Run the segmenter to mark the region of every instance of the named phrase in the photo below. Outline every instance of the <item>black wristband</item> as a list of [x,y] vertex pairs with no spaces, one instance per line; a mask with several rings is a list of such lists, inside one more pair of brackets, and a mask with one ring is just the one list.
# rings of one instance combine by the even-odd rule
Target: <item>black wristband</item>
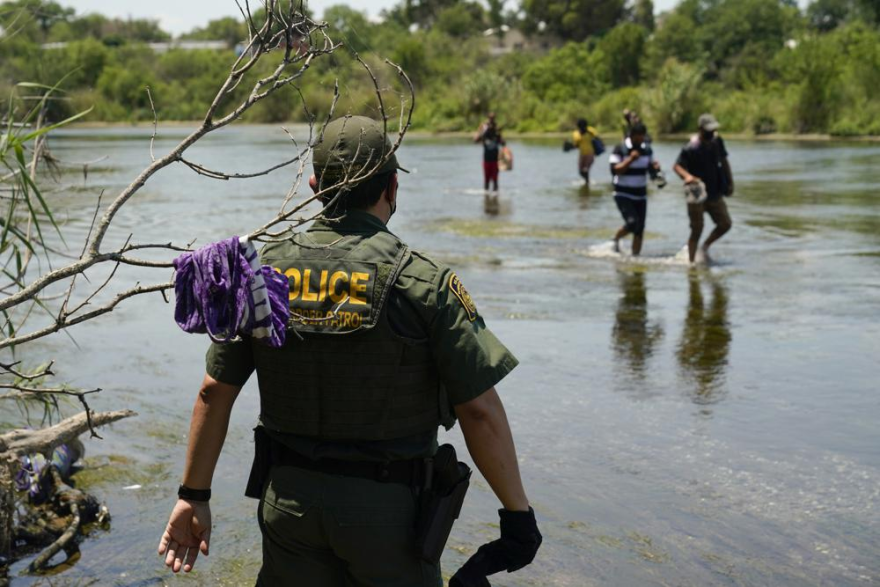
[[181,499],[204,502],[208,502],[211,497],[211,489],[193,489],[181,484],[178,489],[178,497]]

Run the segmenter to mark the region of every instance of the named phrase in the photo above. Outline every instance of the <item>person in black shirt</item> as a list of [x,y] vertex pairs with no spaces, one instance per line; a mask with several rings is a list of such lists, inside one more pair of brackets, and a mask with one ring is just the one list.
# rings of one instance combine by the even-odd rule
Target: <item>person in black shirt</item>
[[489,113],[487,121],[481,125],[474,138],[474,143],[482,143],[483,151],[484,190],[488,191],[491,183],[493,191],[498,192],[499,163],[498,162],[501,148],[506,144],[502,136],[501,131],[497,124],[494,112]]
[[717,133],[720,123],[710,114],[704,114],[699,117],[699,131],[681,151],[674,167],[675,172],[684,180],[685,184],[692,184],[702,181],[705,186],[706,196],[705,202],[687,203],[691,229],[688,245],[689,259],[691,263],[695,262],[700,239],[704,225],[704,214],[708,213],[715,224],[715,228],[703,244],[700,250],[708,262],[708,248],[731,229],[732,223],[724,198],[733,194],[734,185],[727,152],[723,140]]

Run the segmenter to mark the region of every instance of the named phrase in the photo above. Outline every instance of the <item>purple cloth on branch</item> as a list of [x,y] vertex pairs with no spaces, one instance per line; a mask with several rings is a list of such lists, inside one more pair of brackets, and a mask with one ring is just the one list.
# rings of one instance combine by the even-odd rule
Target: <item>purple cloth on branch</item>
[[258,256],[253,244],[246,239],[232,238],[207,245],[194,252],[185,253],[174,260],[176,305],[175,320],[184,331],[192,333],[207,333],[213,342],[226,343],[240,335],[247,335],[274,348],[283,346],[286,336],[286,327],[289,317],[289,284],[287,278],[267,266],[260,266],[257,261]]

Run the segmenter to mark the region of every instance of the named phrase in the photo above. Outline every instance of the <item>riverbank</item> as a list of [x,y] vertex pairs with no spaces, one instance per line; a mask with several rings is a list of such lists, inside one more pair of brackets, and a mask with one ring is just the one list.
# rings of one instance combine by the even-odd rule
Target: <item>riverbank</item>
[[[875,143],[880,142],[880,135],[842,136],[827,134],[809,134],[777,133],[756,135],[752,133],[725,133],[721,130],[725,140],[742,141],[764,141],[817,142],[860,142]],[[85,122],[69,125],[67,129],[109,129],[130,128],[137,129],[152,128],[152,122],[140,121],[142,122]],[[472,131],[434,131],[423,129],[409,130],[408,136],[415,138],[465,139],[474,137]],[[511,139],[564,139],[569,137],[570,132],[519,132],[507,131],[505,137]],[[203,121],[161,121],[159,128],[193,128],[200,125]],[[656,140],[687,140],[692,133],[654,134]],[[247,124],[244,126],[257,127],[264,126],[274,128],[303,125],[296,121],[295,123],[260,124]],[[600,133],[606,140],[617,133],[620,129],[609,130],[599,129]]]

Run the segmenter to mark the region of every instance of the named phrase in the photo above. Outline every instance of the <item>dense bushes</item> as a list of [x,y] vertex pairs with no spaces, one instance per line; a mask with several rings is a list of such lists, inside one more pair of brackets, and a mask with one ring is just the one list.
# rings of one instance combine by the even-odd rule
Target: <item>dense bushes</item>
[[[400,89],[381,61],[386,56],[403,66],[417,85],[416,128],[436,130],[472,130],[488,110],[495,110],[507,130],[556,131],[570,128],[577,117],[585,116],[603,131],[618,132],[623,107],[638,109],[655,133],[690,131],[703,110],[716,113],[727,132],[764,133],[831,133],[843,135],[880,134],[880,34],[870,0],[816,0],[803,14],[788,0],[683,0],[673,11],[660,16],[653,31],[649,0],[642,0],[616,17],[616,24],[585,35],[583,25],[560,47],[546,52],[516,52],[492,57],[491,47],[498,37],[483,35],[484,28],[503,22],[526,29],[537,25],[500,12],[503,3],[491,2],[489,11],[468,0],[423,1],[415,12],[402,2],[380,25],[344,5],[329,8],[325,15],[335,37],[376,65],[384,87]],[[52,84],[63,77],[71,100],[52,104],[56,118],[94,104],[93,120],[120,121],[151,120],[145,86],[150,86],[163,120],[198,119],[212,99],[234,56],[230,51],[171,51],[158,56],[139,42],[167,37],[154,23],[134,21],[123,23],[96,16],[76,18],[70,10],[57,8],[51,19],[25,26],[16,36],[0,40],[0,85],[7,86],[24,79]],[[319,60],[300,89],[316,115],[328,112],[335,79],[340,81],[343,111],[372,112],[376,107],[370,80],[344,50],[331,58]],[[304,119],[296,91],[279,94],[252,110],[246,119],[257,123]],[[233,40],[245,34],[239,23],[226,17],[188,34],[189,38]],[[547,17],[561,19],[547,26],[566,34],[573,14],[564,2],[548,2]],[[65,49],[39,49],[45,40],[70,40]],[[526,18],[545,4],[524,2]],[[229,100],[243,97],[246,83]]]

